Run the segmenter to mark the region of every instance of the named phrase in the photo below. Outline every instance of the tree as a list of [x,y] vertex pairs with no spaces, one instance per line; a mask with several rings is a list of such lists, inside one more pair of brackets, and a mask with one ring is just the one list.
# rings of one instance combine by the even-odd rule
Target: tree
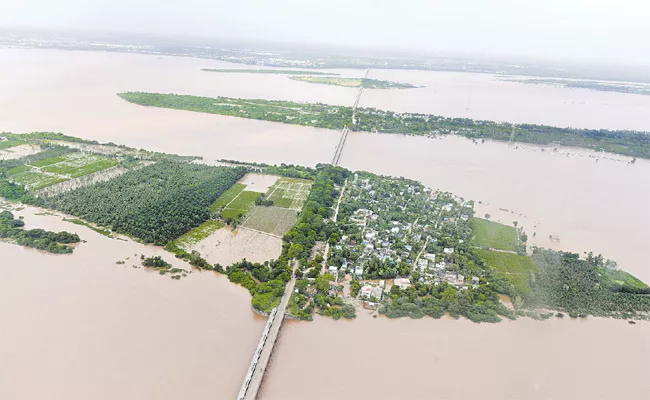
[[317,291],[321,293],[326,294],[329,292],[330,286],[330,282],[335,280],[335,277],[331,274],[328,273],[317,276],[315,282],[315,286]]

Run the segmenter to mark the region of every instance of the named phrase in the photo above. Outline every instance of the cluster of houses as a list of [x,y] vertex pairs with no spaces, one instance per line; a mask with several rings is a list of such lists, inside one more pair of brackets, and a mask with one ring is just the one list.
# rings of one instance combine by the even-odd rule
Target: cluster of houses
[[[436,241],[437,232],[443,224],[454,224],[458,221],[467,221],[469,216],[465,206],[455,198],[443,193],[433,192],[416,184],[397,182],[387,189],[387,182],[377,182],[367,179],[359,179],[356,173],[351,186],[347,193],[349,200],[365,206],[357,209],[349,216],[349,221],[358,227],[357,233],[342,236],[339,241],[332,249],[334,253],[354,253],[354,261],[344,257],[341,266],[329,266],[327,271],[335,276],[346,273],[358,280],[364,279],[364,266],[368,260],[375,258],[383,262],[397,263],[404,262],[413,266],[413,272],[417,272],[417,282],[436,285],[446,282],[460,289],[466,289],[469,284],[478,284],[478,277],[468,277],[450,270],[455,252],[453,247],[443,248],[440,254],[429,253],[422,249],[429,243]],[[367,301],[379,301],[385,289],[382,280],[380,284],[366,284],[361,289],[359,297]],[[395,278],[393,285],[406,289],[413,283],[407,278]],[[389,219],[389,215],[395,213],[402,214],[407,211],[414,217],[406,222],[403,218]]]

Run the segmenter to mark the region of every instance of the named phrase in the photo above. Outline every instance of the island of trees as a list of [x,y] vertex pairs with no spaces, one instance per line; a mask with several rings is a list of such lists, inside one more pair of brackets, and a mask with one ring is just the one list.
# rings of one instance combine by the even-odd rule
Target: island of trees
[[454,134],[477,140],[487,139],[545,145],[558,145],[579,147],[642,158],[650,158],[650,135],[646,132],[564,128],[530,124],[519,124],[515,126],[508,123],[475,120],[464,118],[450,118],[426,114],[410,113],[399,113],[371,108],[359,108],[353,113],[352,107],[284,101],[228,98],[224,97],[214,98],[184,95],[136,92],[119,93],[124,100],[141,105],[209,113],[301,125],[332,129],[341,129],[347,125],[349,130],[386,133],[428,136]]
[[319,84],[324,84],[347,87],[363,87],[369,89],[400,89],[417,88],[417,86],[405,83],[364,78],[354,78],[332,77],[297,76],[292,76],[291,79],[304,82]]
[[204,68],[201,70],[206,72],[227,73],[241,73],[264,74],[272,74],[295,75],[325,75],[336,76],[340,74],[336,73],[332,73],[313,70],[314,71],[302,70],[294,70],[272,69],[222,69]]
[[76,234],[65,232],[56,232],[46,231],[42,229],[24,229],[25,224],[23,220],[14,218],[14,215],[8,211],[2,211],[0,214],[0,239],[8,240],[16,243],[16,244],[41,250],[56,254],[68,254],[73,252],[73,248],[67,244],[79,243],[81,238]]
[[[0,194],[8,200],[64,211],[77,217],[76,224],[94,223],[96,231],[124,233],[136,239],[158,245],[198,269],[212,270],[227,274],[230,280],[250,290],[253,308],[266,313],[278,304],[293,273],[297,279],[287,311],[296,318],[310,320],[315,313],[334,318],[354,318],[359,305],[390,317],[439,318],[446,314],[479,322],[496,322],[525,316],[537,319],[596,316],[629,319],[650,319],[650,287],[600,255],[563,252],[528,246],[526,231],[516,223],[505,225],[474,216],[474,203],[445,192],[433,190],[414,180],[382,176],[322,164],[313,168],[287,165],[273,166],[251,163],[233,163],[219,168],[191,162],[195,159],[155,153],[48,133],[22,135],[3,134],[11,140],[40,145],[41,153],[0,162]],[[224,197],[230,197],[238,179],[250,171],[305,181],[309,192],[292,227],[282,237],[282,250],[278,259],[256,264],[245,259],[228,266],[210,265],[197,250],[189,251],[179,246],[178,239],[197,229],[201,235],[213,232],[201,226],[227,224],[223,210],[213,208]],[[23,229],[23,221],[4,211],[0,215],[0,238],[55,253],[72,253],[70,244],[81,241],[76,234]],[[186,274],[160,257],[142,257],[142,265],[179,279]],[[251,208],[270,207],[271,197],[249,202]],[[61,182],[46,181],[52,174],[69,179]],[[504,303],[501,296],[509,296],[511,304]],[[122,167],[119,174],[105,172]]]

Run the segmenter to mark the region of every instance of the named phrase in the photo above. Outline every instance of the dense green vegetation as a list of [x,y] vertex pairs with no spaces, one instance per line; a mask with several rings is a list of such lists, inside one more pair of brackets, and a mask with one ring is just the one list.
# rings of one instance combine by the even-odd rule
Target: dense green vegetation
[[291,79],[304,82],[320,84],[324,84],[347,87],[362,87],[370,89],[399,89],[416,88],[416,86],[410,84],[388,81],[363,78],[324,77],[300,76],[293,76]]
[[478,218],[471,218],[470,225],[473,231],[472,241],[475,245],[480,247],[497,249],[501,250],[516,251],[519,249],[519,243],[517,231],[514,227],[505,225],[484,219]]
[[269,312],[274,307],[278,305],[282,296],[284,293],[285,285],[290,279],[291,275],[285,261],[278,260],[262,263],[254,263],[244,260],[228,267],[226,271],[230,281],[239,284],[247,289],[253,295],[252,304],[255,309],[264,312]]
[[332,129],[341,129],[345,126],[354,131],[374,131],[389,133],[430,136],[435,135],[455,134],[474,139],[487,139],[547,145],[559,145],[580,147],[637,157],[650,158],[650,136],[646,132],[564,128],[529,124],[520,124],[515,127],[513,136],[513,126],[508,123],[475,120],[463,118],[450,118],[426,114],[408,113],[398,113],[371,108],[356,108],[355,124],[351,124],[353,111],[351,107],[335,106],[281,101],[225,98],[226,97],[212,98],[184,95],[130,92],[118,94],[124,99],[133,103],[142,105],[210,113]]
[[15,219],[13,214],[7,210],[0,213],[0,238],[4,239],[8,239],[20,245],[34,248],[52,253],[61,254],[73,253],[73,248],[64,244],[79,243],[80,239],[78,235],[67,232],[52,232],[41,229],[35,229],[25,230],[23,221],[19,219]]
[[267,69],[219,69],[203,68],[202,71],[210,72],[227,73],[243,73],[266,74],[276,74],[299,75],[340,75],[337,73],[332,73],[316,71],[298,70],[289,70]]
[[210,218],[209,205],[245,173],[245,168],[214,167],[175,161],[160,161],[154,164],[136,170],[132,170],[109,181],[78,189],[52,197],[38,199],[37,203],[50,208],[58,209],[116,231],[137,237],[145,241],[162,245],[182,235]]
[[626,273],[614,269],[614,265],[599,256],[594,257],[591,253],[584,259],[580,259],[578,254],[535,248],[533,252],[533,259],[540,271],[532,275],[530,284],[533,293],[522,295],[526,307],[540,307],[563,311],[572,316],[589,315],[622,318],[640,318],[647,319],[650,311],[650,289],[637,279]]
[[452,317],[457,318],[462,315],[474,322],[501,322],[500,316],[504,316],[510,319],[515,319],[515,313],[501,303],[495,290],[487,285],[479,285],[475,288],[470,288],[466,290],[460,290],[446,283],[437,286],[417,284],[413,287],[403,290],[396,286],[391,287],[390,297],[392,301],[385,304],[379,311],[391,318],[407,317],[416,318],[421,318],[426,315],[436,318],[442,317],[445,313],[449,313]]

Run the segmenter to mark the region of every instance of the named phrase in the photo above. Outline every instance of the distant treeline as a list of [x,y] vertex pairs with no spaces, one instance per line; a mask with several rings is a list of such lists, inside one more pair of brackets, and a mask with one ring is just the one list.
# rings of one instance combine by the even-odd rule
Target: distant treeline
[[341,129],[345,126],[354,131],[363,131],[426,136],[451,134],[455,134],[474,139],[487,139],[545,145],[555,145],[579,147],[625,155],[633,157],[650,158],[650,136],[647,132],[565,128],[531,124],[521,124],[514,126],[508,123],[475,120],[464,118],[450,118],[427,114],[407,113],[399,113],[371,108],[357,108],[353,125],[352,120],[353,111],[351,107],[281,101],[231,98],[222,97],[214,98],[184,95],[135,92],[119,93],[124,100],[141,105],[209,113],[332,129]]
[[268,69],[218,69],[204,68],[201,70],[206,72],[229,73],[243,73],[266,74],[275,74],[298,75],[340,75],[337,73],[332,73],[315,71],[297,70],[290,70]]

